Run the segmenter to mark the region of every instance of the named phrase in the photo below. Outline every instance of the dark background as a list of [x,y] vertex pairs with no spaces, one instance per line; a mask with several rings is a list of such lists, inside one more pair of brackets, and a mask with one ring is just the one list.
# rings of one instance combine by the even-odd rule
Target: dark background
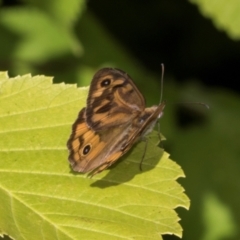
[[89,8],[97,17],[118,41],[126,47],[130,53],[134,55],[142,64],[152,71],[159,72],[159,63],[164,63],[174,76],[177,81],[185,81],[192,78],[198,79],[208,86],[218,86],[225,87],[238,92],[240,88],[239,82],[236,80],[239,79],[240,47],[239,41],[233,41],[227,36],[225,32],[217,30],[210,19],[204,18],[200,13],[197,6],[193,5],[186,1],[168,0],[170,1],[159,1],[153,0],[136,2],[124,0],[117,3],[113,1],[104,0],[102,1],[88,1]]

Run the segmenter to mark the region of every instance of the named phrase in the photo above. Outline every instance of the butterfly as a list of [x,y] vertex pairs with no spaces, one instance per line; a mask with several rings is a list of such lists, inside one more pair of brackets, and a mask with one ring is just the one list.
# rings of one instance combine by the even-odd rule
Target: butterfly
[[120,69],[112,68],[102,68],[93,76],[88,95],[86,105],[80,112],[75,122],[72,127],[72,132],[68,141],[67,146],[69,150],[69,155],[68,159],[73,170],[78,172],[85,173],[89,172],[92,176],[99,173],[113,164],[133,146],[138,140],[143,140],[148,133],[151,132],[157,121],[163,114],[163,110],[165,106],[164,101],[157,106],[146,108],[145,99],[134,83],[129,75]]

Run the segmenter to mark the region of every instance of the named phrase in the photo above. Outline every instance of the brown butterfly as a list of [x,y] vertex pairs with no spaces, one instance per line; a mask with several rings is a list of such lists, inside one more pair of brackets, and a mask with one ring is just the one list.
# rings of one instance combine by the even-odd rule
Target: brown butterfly
[[153,106],[149,108],[145,108],[145,101],[142,95],[128,74],[121,70],[113,68],[103,68],[96,73],[93,78],[90,87],[86,107],[81,110],[77,119],[73,125],[72,129],[72,133],[67,143],[69,151],[69,161],[74,171],[85,173],[90,171],[92,176],[107,168],[115,162],[133,146],[133,144],[139,140],[144,139],[145,135],[151,132],[157,120],[162,116],[165,103],[161,103],[157,106]]

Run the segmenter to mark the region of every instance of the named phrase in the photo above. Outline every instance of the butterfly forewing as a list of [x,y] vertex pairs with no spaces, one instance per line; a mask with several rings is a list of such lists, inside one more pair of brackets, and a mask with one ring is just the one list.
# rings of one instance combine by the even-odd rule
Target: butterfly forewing
[[87,123],[93,130],[97,131],[107,129],[111,127],[118,126],[126,123],[131,121],[144,110],[145,106],[145,101],[142,95],[137,88],[129,76],[124,72],[118,69],[107,68],[103,68],[97,72],[94,76],[90,87],[89,94],[87,101],[86,114],[86,118]]

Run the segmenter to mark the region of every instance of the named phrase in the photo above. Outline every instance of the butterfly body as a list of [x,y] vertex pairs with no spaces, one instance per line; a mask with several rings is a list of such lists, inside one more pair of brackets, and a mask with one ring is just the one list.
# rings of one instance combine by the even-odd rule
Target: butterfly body
[[86,107],[81,110],[77,119],[72,128],[72,133],[68,141],[67,145],[70,152],[69,159],[71,165],[74,171],[83,172],[93,172],[92,175],[100,172],[110,166],[116,161],[132,147],[134,143],[143,138],[153,129],[157,120],[162,116],[165,103],[162,103],[157,106],[153,106],[149,108],[145,108],[145,101],[142,95],[128,75],[124,72],[118,69],[108,68],[103,68],[95,74],[91,83]]

